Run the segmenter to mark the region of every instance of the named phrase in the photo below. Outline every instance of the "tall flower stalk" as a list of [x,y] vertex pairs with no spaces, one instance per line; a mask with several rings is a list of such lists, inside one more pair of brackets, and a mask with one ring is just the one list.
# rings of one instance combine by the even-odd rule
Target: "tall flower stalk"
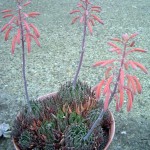
[[87,26],[91,35],[92,35],[93,31],[92,26],[94,26],[95,22],[96,21],[100,23],[101,24],[103,24],[103,22],[100,18],[93,14],[91,13],[96,12],[100,13],[99,12],[101,11],[101,7],[100,6],[96,6],[92,4],[89,0],[80,0],[80,4],[79,2],[77,6],[78,8],[77,10],[73,10],[69,13],[71,14],[75,14],[76,13],[79,15],[74,18],[73,17],[72,24],[74,24],[78,19],[80,23],[83,24],[83,34],[81,47],[81,51],[80,58],[76,73],[73,80],[73,87],[75,87],[79,73],[82,65],[84,53],[85,53],[86,38],[87,30]]
[[16,1],[17,5],[17,10],[15,10],[7,9],[0,12],[4,14],[3,17],[4,18],[11,18],[8,23],[7,23],[2,27],[1,32],[7,31],[5,33],[5,41],[7,41],[9,37],[10,31],[15,30],[16,32],[13,37],[12,39],[11,52],[13,54],[14,54],[16,46],[16,44],[20,45],[21,43],[22,53],[22,73],[24,82],[24,86],[26,98],[29,110],[31,112],[30,100],[29,99],[27,86],[26,73],[26,62],[25,53],[25,49],[26,47],[29,54],[31,50],[31,39],[34,39],[37,45],[40,46],[38,39],[40,36],[38,29],[31,23],[29,23],[27,22],[27,18],[31,17],[33,18],[40,14],[37,12],[24,13],[23,8],[27,6],[32,2],[30,1],[28,1],[24,3],[24,0],[18,0]]
[[[104,107],[100,113],[99,116],[87,134],[84,138],[84,140],[87,140],[89,136],[90,136],[94,129],[100,122],[103,118],[103,114],[104,115],[113,99],[114,98],[116,102],[116,111],[120,111],[123,105],[124,101],[125,93],[128,99],[127,104],[127,111],[130,111],[132,107],[133,103],[134,97],[137,94],[141,94],[142,90],[142,87],[138,78],[134,75],[127,73],[130,71],[129,67],[130,67],[135,70],[139,69],[138,68],[142,71],[147,74],[148,73],[147,69],[140,63],[127,58],[127,57],[133,53],[140,52],[144,53],[147,51],[141,48],[135,48],[135,42],[133,39],[138,35],[135,33],[131,35],[125,34],[123,34],[121,39],[117,38],[113,38],[112,40],[113,42],[108,42],[108,44],[112,47],[110,51],[117,54],[118,55],[118,59],[113,59],[105,60],[97,62],[92,66],[96,67],[98,66],[102,67],[106,67],[105,76],[105,78],[101,80],[99,84],[95,87],[95,91],[97,100],[99,101],[102,93],[105,100],[104,101]],[[118,44],[117,46],[114,42],[117,42]]]

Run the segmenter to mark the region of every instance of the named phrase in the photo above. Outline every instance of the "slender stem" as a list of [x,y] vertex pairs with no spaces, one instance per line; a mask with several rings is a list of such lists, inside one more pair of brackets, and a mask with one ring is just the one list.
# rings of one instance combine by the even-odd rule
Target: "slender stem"
[[[121,68],[123,67],[125,55],[126,47],[126,42],[124,45],[124,49],[122,57],[121,65],[119,71],[115,85],[115,86],[112,93],[111,94],[110,98],[109,99],[109,104],[110,104],[116,92],[118,85],[119,79],[120,81],[120,76]],[[102,109],[96,121],[95,121],[90,129],[86,135],[83,139],[85,142],[87,140],[93,131],[96,127],[101,121],[102,120],[104,115],[106,111],[105,111]]]
[[99,115],[97,119],[94,123],[91,128],[83,139],[85,142],[91,134],[95,128],[100,122],[102,120],[103,116],[105,113],[106,112],[102,109],[100,114]]
[[[78,66],[75,76],[73,80],[73,87],[75,87],[78,76],[80,71],[83,60],[83,58],[85,50],[85,42],[86,36],[87,22],[87,14],[85,13],[84,24],[83,34],[82,43],[82,47],[80,56],[80,60]],[[87,8],[88,8],[88,4],[86,2],[86,7],[85,12],[86,12]]]
[[[102,120],[104,115],[106,111],[105,109],[105,111],[102,109],[96,121],[95,121],[90,129],[86,135],[83,139],[85,142],[87,140],[93,131],[96,127],[101,121]],[[114,96],[114,95],[116,92],[118,84],[117,83],[119,80],[119,76],[118,74],[117,81],[114,88],[112,93],[111,94],[110,98],[109,99],[109,105],[112,100]],[[120,75],[120,71],[119,69],[119,73]]]
[[19,16],[20,27],[21,33],[21,37],[22,51],[22,72],[24,83],[25,93],[28,107],[29,111],[30,113],[31,111],[31,107],[29,99],[27,85],[26,74],[25,65],[26,67],[25,54],[25,50],[24,39],[25,41],[24,37],[24,33],[22,21],[21,10],[20,2],[18,2],[18,7],[19,5],[18,9],[19,8],[18,12]]

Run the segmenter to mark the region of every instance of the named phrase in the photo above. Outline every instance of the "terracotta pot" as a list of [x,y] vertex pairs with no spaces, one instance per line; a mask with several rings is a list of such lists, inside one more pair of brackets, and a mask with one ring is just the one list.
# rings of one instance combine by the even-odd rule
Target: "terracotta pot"
[[115,122],[112,112],[109,110],[111,117],[111,126],[109,132],[109,139],[107,144],[104,149],[105,150],[107,150],[112,142],[113,139],[115,134]]
[[[113,138],[114,138],[115,130],[115,121],[113,115],[110,110],[109,110],[111,118],[111,126],[109,132],[109,139],[107,144],[104,149],[104,150],[108,150],[109,147],[112,142]],[[54,93],[50,93],[43,96],[38,97],[38,99],[36,100],[42,101],[53,96],[56,96],[57,94],[57,92],[52,92]],[[12,141],[16,150],[20,150],[20,147],[19,149],[17,145],[14,140],[13,138]]]

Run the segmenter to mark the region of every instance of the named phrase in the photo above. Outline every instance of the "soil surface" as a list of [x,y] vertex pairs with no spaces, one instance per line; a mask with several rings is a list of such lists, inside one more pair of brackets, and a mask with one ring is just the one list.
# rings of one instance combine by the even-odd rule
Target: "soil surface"
[[[41,36],[40,38],[41,48],[37,47],[33,41],[32,46],[31,54],[26,54],[26,71],[29,95],[30,99],[35,99],[40,96],[50,92],[57,91],[61,84],[73,79],[79,58],[79,51],[81,50],[82,30],[83,30],[82,26],[78,23],[74,25],[70,25],[72,17],[69,13],[72,9],[76,9],[77,0],[63,0],[59,1],[53,0],[46,0],[42,1],[38,0],[34,0],[31,5],[27,7],[27,12],[32,11],[37,11],[41,13],[41,15],[31,20],[39,29]],[[110,49],[107,45],[107,41],[111,38],[120,36],[124,33],[132,34],[138,31],[139,35],[137,38],[137,46],[148,50],[147,54],[136,53],[134,57],[136,60],[144,64],[150,72],[150,46],[149,42],[150,36],[150,0],[126,0],[122,1],[118,0],[94,0],[94,2],[102,7],[102,11],[99,16],[104,20],[104,25],[96,24],[93,29],[93,36],[87,35],[86,42],[87,40],[84,60],[79,77],[80,79],[88,82],[93,87],[103,76],[101,68],[91,68],[92,64],[99,60],[103,60],[111,58],[111,54],[106,50]],[[135,97],[134,103],[131,112],[127,113],[126,108],[127,103],[125,100],[123,108],[119,113],[115,111],[115,103],[110,104],[110,109],[114,114],[116,122],[116,133],[113,141],[109,149],[112,150],[150,150],[150,74],[147,75],[138,70],[134,73],[138,76],[142,84],[143,92]],[[21,62],[22,55],[20,46],[16,46],[15,54],[11,56],[11,38],[6,42],[4,42],[4,33],[0,33],[0,42],[0,124],[4,122],[12,125],[15,117],[21,108],[26,102],[24,94],[24,90],[22,76],[22,60]],[[0,138],[0,150],[14,150],[11,139]],[[15,8],[15,2],[8,0],[0,0],[0,10]],[[0,25],[1,27],[6,23],[7,19],[3,19],[1,14],[0,17]],[[9,36],[12,37],[13,33]]]

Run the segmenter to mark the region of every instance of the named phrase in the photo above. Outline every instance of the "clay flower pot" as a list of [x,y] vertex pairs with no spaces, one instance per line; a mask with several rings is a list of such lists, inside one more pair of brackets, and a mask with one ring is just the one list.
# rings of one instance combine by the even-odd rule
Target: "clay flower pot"
[[109,147],[114,137],[115,133],[115,121],[113,115],[111,111],[109,111],[111,116],[111,125],[109,131],[109,139],[107,144],[104,149],[105,150],[107,150]]
[[[109,147],[114,137],[115,131],[115,121],[113,115],[110,111],[109,109],[109,111],[111,119],[111,123],[109,131],[109,138],[108,142],[105,147],[104,150],[108,150]],[[51,97],[55,97],[57,94],[57,92],[52,92],[54,93],[50,93],[43,96],[38,97],[38,99],[36,100],[43,101],[46,99],[47,99]],[[16,150],[22,150],[17,146],[17,142],[16,144],[13,138],[12,141]]]

